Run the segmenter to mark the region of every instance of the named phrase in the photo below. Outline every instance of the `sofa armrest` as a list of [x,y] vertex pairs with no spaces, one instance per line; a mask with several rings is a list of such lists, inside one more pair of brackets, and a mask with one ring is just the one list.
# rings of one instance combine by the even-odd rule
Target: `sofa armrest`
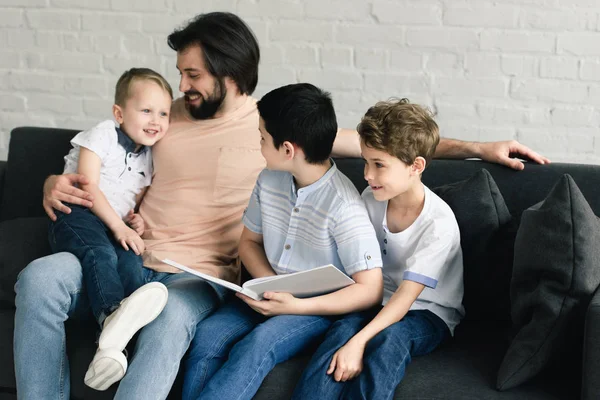
[[0,161],[0,204],[2,204],[2,196],[4,191],[5,171],[6,173],[7,162],[5,161]]
[[585,318],[584,339],[582,363],[582,400],[600,399],[600,381],[598,378],[598,372],[600,369],[600,289],[597,289],[592,298],[587,310]]

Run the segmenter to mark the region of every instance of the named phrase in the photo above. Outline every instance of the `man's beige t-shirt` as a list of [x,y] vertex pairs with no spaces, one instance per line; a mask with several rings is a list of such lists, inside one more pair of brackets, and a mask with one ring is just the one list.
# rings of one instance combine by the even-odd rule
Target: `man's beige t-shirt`
[[145,267],[162,272],[181,272],[161,262],[162,258],[168,258],[202,272],[234,282],[239,279],[239,268],[236,264],[239,241],[243,226],[241,220],[257,178],[265,163],[260,151],[260,134],[258,128],[258,113],[255,100],[249,97],[242,107],[220,118],[205,120],[192,120],[181,98],[173,103],[170,126],[167,135],[152,148],[155,174],[152,183],[141,204],[139,212],[147,225],[143,237],[146,247],[143,258]]

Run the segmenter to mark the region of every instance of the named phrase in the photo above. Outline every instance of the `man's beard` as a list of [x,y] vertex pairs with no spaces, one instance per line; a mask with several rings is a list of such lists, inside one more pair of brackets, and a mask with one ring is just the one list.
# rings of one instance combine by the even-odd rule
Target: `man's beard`
[[[202,120],[212,118],[222,105],[227,92],[222,78],[216,78],[212,94],[207,98],[202,97],[203,99],[200,105],[196,107],[186,101],[186,107],[193,119]],[[186,96],[191,95],[198,95],[203,96],[195,90],[191,90],[185,93]]]

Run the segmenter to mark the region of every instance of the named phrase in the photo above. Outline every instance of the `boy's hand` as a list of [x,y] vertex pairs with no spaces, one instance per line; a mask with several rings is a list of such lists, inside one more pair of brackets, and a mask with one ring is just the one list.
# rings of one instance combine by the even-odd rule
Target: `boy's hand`
[[263,295],[264,300],[257,301],[240,293],[236,293],[236,296],[248,304],[252,308],[259,313],[266,316],[270,316],[286,314],[299,314],[301,300],[288,293],[270,292],[265,292]]
[[327,372],[328,375],[334,374],[335,381],[342,382],[353,379],[361,373],[363,366],[363,357],[365,348],[365,344],[355,339],[351,339],[334,354]]
[[143,218],[132,210],[130,210],[124,219],[124,222],[137,233],[140,237],[143,235],[145,228],[144,222]]
[[123,223],[118,227],[113,230],[113,233],[117,242],[121,244],[125,250],[129,250],[130,246],[136,255],[140,255],[144,251],[145,247],[143,240],[140,237],[135,231],[127,226]]

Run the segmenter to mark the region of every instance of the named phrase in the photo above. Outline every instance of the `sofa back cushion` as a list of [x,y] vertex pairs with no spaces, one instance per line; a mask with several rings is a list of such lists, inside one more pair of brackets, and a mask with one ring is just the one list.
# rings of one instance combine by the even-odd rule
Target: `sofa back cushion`
[[4,180],[4,187],[0,212],[0,221],[8,220],[21,217],[40,217],[45,215],[42,205],[42,191],[43,183],[48,175],[62,173],[64,165],[64,157],[71,148],[70,139],[79,131],[47,128],[20,127],[13,130],[11,134],[7,164]]

